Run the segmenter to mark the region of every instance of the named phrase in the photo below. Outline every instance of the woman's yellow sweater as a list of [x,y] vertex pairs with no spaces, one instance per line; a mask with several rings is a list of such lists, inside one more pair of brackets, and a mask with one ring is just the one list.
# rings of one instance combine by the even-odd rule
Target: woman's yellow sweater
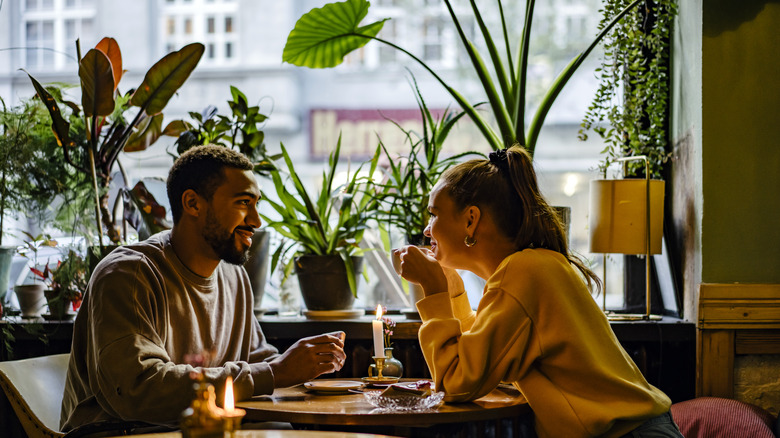
[[525,397],[534,413],[536,431],[540,438],[618,437],[634,429],[646,420],[667,412],[672,402],[663,392],[649,384],[619,343],[606,318],[593,299],[580,275],[560,253],[543,249],[527,249],[507,257],[488,280],[476,313],[471,309],[461,281],[450,280],[450,292],[431,295],[416,303],[423,321],[419,334],[421,347],[437,388],[444,391],[449,402],[474,400],[490,392],[501,382],[511,382]]

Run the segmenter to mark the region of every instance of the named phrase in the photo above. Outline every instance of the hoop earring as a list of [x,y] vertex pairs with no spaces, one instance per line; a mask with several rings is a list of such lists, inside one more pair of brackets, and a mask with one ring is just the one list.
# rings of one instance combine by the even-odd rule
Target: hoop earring
[[469,236],[467,235],[464,240],[464,244],[468,247],[470,248],[474,246],[477,242],[475,238],[473,236]]

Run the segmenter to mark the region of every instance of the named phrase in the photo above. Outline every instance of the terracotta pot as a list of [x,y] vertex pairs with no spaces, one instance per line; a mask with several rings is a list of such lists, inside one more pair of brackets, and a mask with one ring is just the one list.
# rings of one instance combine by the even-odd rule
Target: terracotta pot
[[[344,310],[352,308],[355,298],[350,289],[347,277],[346,265],[339,255],[320,256],[316,255],[305,255],[295,258],[295,269],[304,302],[308,310]],[[356,285],[359,280],[363,261],[363,257],[351,257],[356,275]]]

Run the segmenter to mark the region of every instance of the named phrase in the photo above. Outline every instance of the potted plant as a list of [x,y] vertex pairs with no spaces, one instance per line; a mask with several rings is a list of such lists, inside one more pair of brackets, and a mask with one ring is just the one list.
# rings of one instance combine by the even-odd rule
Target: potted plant
[[[219,114],[216,106],[210,105],[200,112],[189,112],[194,124],[183,120],[170,123],[164,133],[177,136],[175,153],[168,153],[175,158],[194,146],[209,144],[221,145],[239,151],[255,163],[254,172],[267,178],[272,167],[271,161],[280,157],[268,155],[264,141],[263,125],[269,117],[261,112],[259,105],[250,105],[246,95],[234,86],[230,86],[231,100],[227,101],[230,111],[229,115]],[[244,266],[249,276],[254,296],[254,310],[257,315],[263,314],[262,303],[267,280],[270,246],[270,233],[264,228],[255,231],[250,249],[250,256]]]
[[27,113],[23,110],[17,111],[7,108],[5,102],[0,98],[2,106],[2,113],[0,113],[0,137],[0,302],[4,301],[9,285],[11,264],[16,250],[16,246],[4,246],[5,228],[6,214],[17,214],[21,210],[25,200],[18,187],[22,182],[21,175],[26,175],[32,158],[32,154],[29,148],[25,148],[24,127],[29,120],[23,116]]
[[[388,229],[389,234],[393,229],[402,232],[405,243],[416,245],[428,245],[428,239],[422,234],[429,221],[428,205],[430,192],[442,173],[461,159],[469,155],[483,156],[477,152],[467,152],[447,157],[441,155],[444,142],[451,130],[465,113],[461,112],[450,112],[448,108],[438,118],[430,111],[413,77],[411,78],[422,120],[422,133],[416,133],[397,125],[404,133],[406,140],[410,146],[408,154],[392,155],[380,140],[380,144],[387,166],[384,170],[385,176],[381,183],[377,183],[374,196],[378,203],[377,220],[380,224]],[[422,289],[417,285],[402,280],[403,290],[409,294],[413,304],[423,297]],[[411,309],[406,316],[415,313]]]
[[379,201],[377,218],[379,222],[401,231],[404,235],[404,239],[408,244],[422,245],[427,243],[423,232],[429,221],[428,206],[429,194],[441,174],[464,157],[471,155],[483,155],[477,152],[466,152],[442,158],[443,144],[451,130],[465,113],[461,112],[450,112],[448,108],[438,118],[429,110],[416,83],[412,77],[416,98],[422,121],[422,133],[415,133],[396,124],[403,132],[406,140],[410,146],[407,154],[392,155],[387,149],[381,139],[379,143],[387,165],[384,170],[385,176],[382,182],[376,185],[377,191],[374,196]]
[[[376,202],[365,188],[371,184],[370,178],[361,173],[362,165],[348,176],[344,184],[336,185],[335,180],[341,144],[339,137],[335,150],[330,154],[327,171],[323,172],[323,186],[315,197],[310,197],[295,169],[286,148],[281,144],[281,153],[292,189],[288,188],[288,183],[280,168],[275,167],[270,173],[278,203],[264,192],[262,197],[274,210],[278,218],[261,215],[267,226],[280,234],[284,239],[273,254],[271,262],[272,272],[281,260],[289,260],[284,267],[285,279],[295,268],[304,301],[309,311],[350,309],[357,294],[357,273],[361,272],[363,250],[359,246],[370,215],[376,207]],[[367,173],[372,176],[376,169],[378,148]],[[294,257],[286,257],[291,250]]]
[[47,264],[44,271],[38,274],[44,277],[50,279],[49,288],[44,291],[48,306],[50,318],[56,320],[70,319],[74,314],[69,312],[70,308],[74,312],[79,309],[88,281],[88,265],[86,259],[70,248],[54,269],[50,269]]
[[22,284],[18,284],[14,286],[22,316],[26,318],[35,318],[40,316],[42,308],[45,304],[44,295],[44,290],[46,286],[46,278],[42,273],[39,263],[38,252],[44,247],[54,247],[58,244],[49,234],[41,233],[35,236],[25,231],[21,231],[26,237],[23,245],[19,247],[18,252],[20,255],[28,259],[29,275],[25,275]]
[[[33,86],[49,111],[52,123],[52,129],[63,149],[65,162],[91,177],[95,202],[95,215],[100,253],[104,253],[103,231],[104,227],[110,241],[116,244],[122,240],[116,216],[109,208],[108,187],[111,181],[111,175],[120,153],[144,150],[162,135],[163,109],[193,71],[204,51],[204,46],[199,43],[190,44],[163,57],[149,69],[140,85],[124,94],[118,92],[118,85],[123,74],[121,52],[117,43],[113,38],[104,38],[82,58],[77,41],[81,85],[81,105],[71,102],[65,102],[75,113],[82,114],[88,135],[86,141],[78,141],[71,136],[69,122],[65,119],[55,98],[34,78],[30,76]],[[89,166],[82,166],[70,158],[74,150],[81,150],[88,158]]]
[[[370,4],[367,0],[347,0],[328,4],[320,8],[314,8],[300,18],[289,35],[283,53],[283,61],[296,65],[314,68],[329,68],[339,65],[347,54],[374,40],[405,53],[434,77],[474,122],[490,146],[495,150],[517,144],[524,146],[532,156],[541,127],[550,108],[560,92],[588,55],[621,18],[643,0],[635,0],[614,16],[590,44],[563,69],[547,91],[529,124],[526,120],[527,71],[531,28],[533,19],[534,1],[528,1],[517,55],[512,57],[507,24],[503,12],[502,1],[497,2],[502,21],[500,39],[493,38],[475,1],[470,2],[473,16],[478,25],[488,51],[489,57],[487,62],[468,38],[449,0],[444,1],[461,42],[469,57],[470,62],[479,80],[498,128],[497,133],[489,123],[464,96],[445,81],[430,67],[418,57],[392,42],[377,37],[387,19],[364,25],[360,23],[367,15]],[[502,59],[500,42],[505,46],[506,56]]]
[[0,98],[0,189],[0,302],[5,296],[9,285],[10,265],[17,248],[13,246],[1,246],[9,240],[6,220],[10,217],[17,217],[21,214],[41,221],[60,212],[56,205],[71,205],[72,198],[58,204],[58,198],[67,193],[69,185],[78,186],[78,178],[65,169],[52,165],[52,161],[57,159],[56,154],[58,148],[53,133],[42,123],[49,119],[47,112],[38,99],[24,99],[17,105],[9,107]]

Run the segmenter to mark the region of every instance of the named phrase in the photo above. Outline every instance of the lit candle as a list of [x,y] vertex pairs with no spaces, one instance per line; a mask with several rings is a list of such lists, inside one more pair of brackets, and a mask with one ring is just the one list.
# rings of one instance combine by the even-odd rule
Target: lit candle
[[228,375],[225,385],[225,397],[223,406],[224,416],[224,427],[226,432],[228,432],[230,437],[233,438],[235,430],[240,429],[241,421],[245,414],[245,410],[235,408],[235,403],[232,377]]
[[378,304],[376,312],[376,319],[372,321],[372,327],[374,346],[374,356],[379,357],[384,357],[384,347],[383,324],[381,319],[382,313],[382,306]]

